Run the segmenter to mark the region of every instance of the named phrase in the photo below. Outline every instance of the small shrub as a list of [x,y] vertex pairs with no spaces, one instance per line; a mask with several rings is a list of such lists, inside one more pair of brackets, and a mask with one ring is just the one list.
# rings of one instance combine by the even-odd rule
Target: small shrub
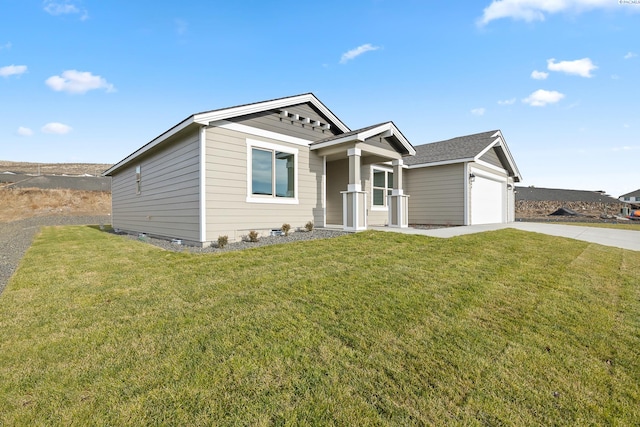
[[311,221],[309,221],[305,224],[305,228],[307,232],[311,232],[312,231],[314,227],[314,223]]
[[248,234],[249,241],[252,242],[258,242],[259,238],[259,235],[257,231],[253,230],[251,230]]
[[222,235],[218,237],[217,242],[219,248],[224,248],[228,243],[228,236],[226,235]]
[[288,236],[289,234],[290,228],[291,230],[291,225],[287,223],[284,223],[281,228],[284,233],[285,236]]

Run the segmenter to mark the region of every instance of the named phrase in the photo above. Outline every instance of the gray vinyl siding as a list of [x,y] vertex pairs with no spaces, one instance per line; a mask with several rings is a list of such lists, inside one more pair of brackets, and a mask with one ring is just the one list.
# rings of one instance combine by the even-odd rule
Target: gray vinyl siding
[[[279,111],[273,110],[229,119],[227,120],[237,123],[242,124],[260,129],[278,133],[311,141],[323,139],[341,133],[339,129],[332,126],[329,130],[314,128],[310,125],[291,119],[286,119],[281,117]],[[307,104],[302,104],[295,106],[285,108],[290,113],[297,114],[301,117],[307,117],[313,120],[317,120],[323,123],[328,123],[327,119],[322,116]]]
[[[127,166],[112,176],[112,226],[126,231],[170,238],[177,238],[195,242],[199,241],[199,136],[197,130],[175,139],[170,140],[162,146]],[[136,166],[141,166],[141,193],[137,193]]]
[[[225,235],[231,240],[241,240],[250,230],[255,230],[263,234],[274,228],[280,228],[283,223],[289,223],[294,230],[312,220],[317,226],[323,223],[324,210],[322,205],[323,159],[310,151],[308,147],[220,128],[211,128],[206,130],[206,227],[207,241],[217,241],[218,236]],[[247,139],[298,149],[298,204],[262,203],[247,202]]]
[[409,224],[417,224],[464,225],[464,183],[465,177],[463,164],[453,164],[404,170],[404,185],[409,198]]
[[490,164],[498,167],[502,169],[504,168],[504,166],[500,160],[494,148],[492,148],[486,153],[482,156],[481,155],[480,160],[484,161]]
[[327,177],[326,206],[327,224],[334,225],[343,225],[343,196],[341,192],[346,191],[348,187],[349,175],[349,166],[348,159],[327,162]]

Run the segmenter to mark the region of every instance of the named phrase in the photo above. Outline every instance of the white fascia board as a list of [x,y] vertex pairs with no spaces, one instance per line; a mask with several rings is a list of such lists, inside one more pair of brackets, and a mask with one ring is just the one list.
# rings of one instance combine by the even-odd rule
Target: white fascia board
[[358,139],[362,141],[363,141],[374,136],[384,133],[390,130],[391,130],[391,123],[386,123],[381,125],[363,132],[358,133]]
[[484,155],[489,151],[496,146],[500,146],[500,143],[501,139],[499,138],[497,139],[486,147],[474,157],[477,159],[478,159]]
[[348,142],[358,142],[357,135],[349,135],[351,136],[342,137],[334,139],[321,143],[312,145],[310,148],[312,150],[318,150],[324,148],[333,146]]
[[416,152],[413,146],[404,138],[402,134],[392,122],[388,122],[374,128],[358,134],[358,139],[363,141],[369,138],[380,134],[387,133],[387,135],[381,135],[385,137],[395,136],[409,153],[411,155],[415,155]]
[[478,159],[488,152],[491,149],[495,147],[499,147],[503,150],[506,159],[510,167],[514,174],[514,176],[518,181],[522,181],[522,178],[508,147],[501,132],[502,131],[498,131],[490,137],[496,138],[494,142],[490,144],[475,157],[474,161],[479,162]]
[[189,117],[177,125],[160,135],[119,162],[103,173],[104,177],[109,175],[143,154],[154,148],[163,142],[186,128],[194,123],[194,115]]
[[508,161],[510,166],[514,173],[514,178],[517,178],[517,182],[518,182],[522,181],[522,177],[518,169],[514,159],[510,152],[509,148],[504,140],[501,135],[501,137],[502,141],[501,146],[506,155],[507,161]]
[[207,127],[217,127],[240,132],[255,136],[276,140],[281,142],[285,142],[297,145],[308,147],[313,141],[300,138],[294,137],[279,133],[265,130],[245,125],[224,120],[222,120],[212,123]]
[[425,163],[412,165],[408,165],[407,168],[410,169],[414,169],[421,168],[438,166],[454,164],[469,162],[475,162],[474,158],[466,158],[464,159],[456,159],[430,163]]
[[312,94],[305,94],[296,96],[246,105],[197,114],[193,117],[195,122],[207,125],[212,122],[249,114],[261,112],[273,109],[284,108],[293,105],[309,102],[319,110],[334,123],[344,132],[348,132],[351,130],[343,123],[323,104]]
[[475,160],[476,165],[477,164],[496,171],[508,175],[508,171],[505,169],[491,164],[482,160],[477,159],[479,160]]

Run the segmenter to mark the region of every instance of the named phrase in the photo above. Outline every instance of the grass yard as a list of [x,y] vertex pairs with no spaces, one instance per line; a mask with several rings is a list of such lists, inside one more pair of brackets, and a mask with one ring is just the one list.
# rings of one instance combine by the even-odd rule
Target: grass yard
[[44,228],[0,298],[0,425],[583,425],[635,425],[640,416],[640,253],[510,229],[445,239],[376,232],[220,254],[200,255],[173,253],[86,227]]

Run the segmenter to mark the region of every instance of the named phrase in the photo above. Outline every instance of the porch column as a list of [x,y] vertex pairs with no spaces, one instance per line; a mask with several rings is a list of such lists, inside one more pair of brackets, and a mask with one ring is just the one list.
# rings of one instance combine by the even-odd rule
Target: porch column
[[347,191],[340,192],[343,194],[343,229],[346,231],[353,231],[366,230],[367,225],[366,216],[366,208],[367,204],[366,197],[366,192],[361,189],[361,150],[357,148],[352,148],[347,151],[349,162],[349,181]]
[[402,228],[408,228],[408,195],[405,195],[403,189],[403,159],[392,160],[393,172],[393,184],[392,193],[389,197],[388,201],[389,211],[389,227]]

